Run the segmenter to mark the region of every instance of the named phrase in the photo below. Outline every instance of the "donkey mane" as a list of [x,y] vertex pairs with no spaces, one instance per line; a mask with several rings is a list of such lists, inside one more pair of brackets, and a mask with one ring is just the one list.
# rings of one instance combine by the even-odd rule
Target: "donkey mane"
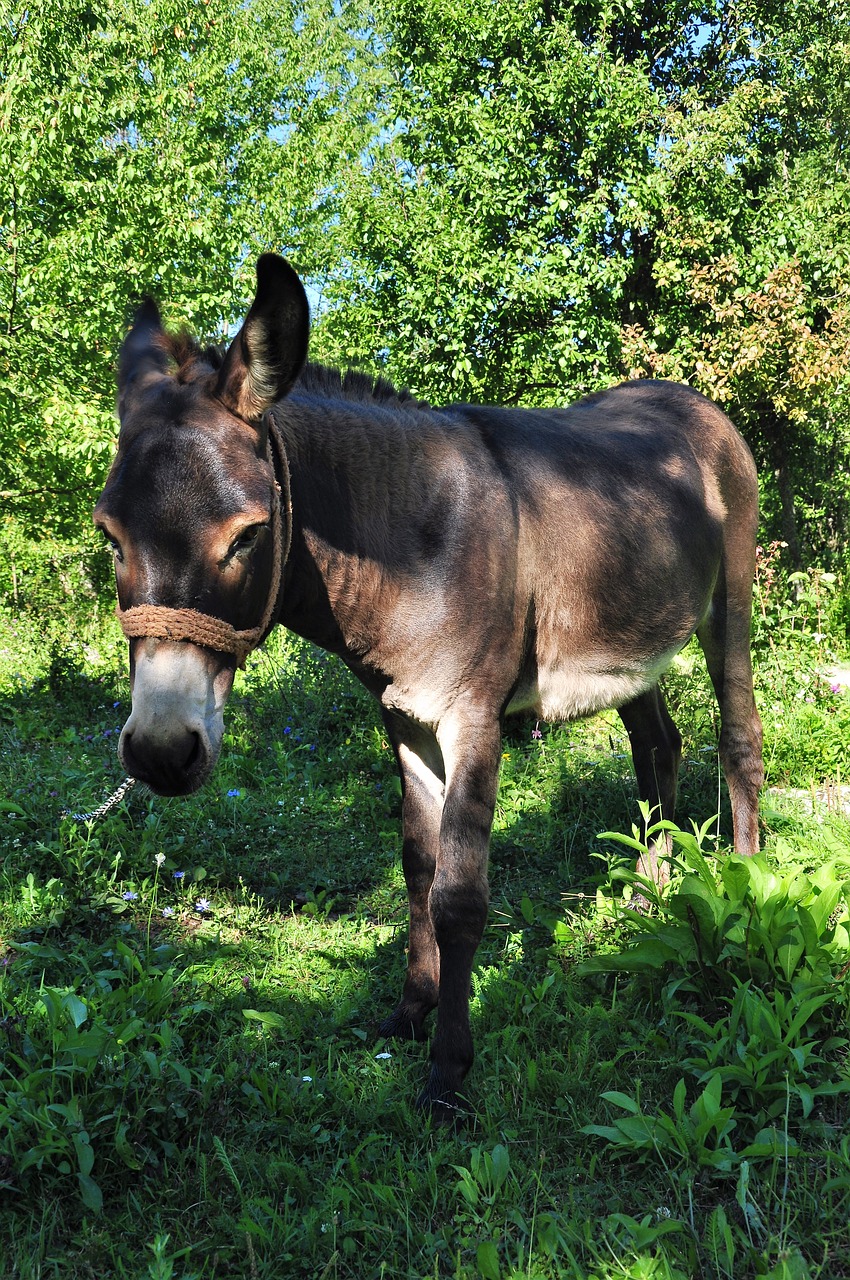
[[343,399],[367,404],[398,405],[428,408],[427,404],[415,397],[406,389],[398,389],[386,379],[377,377],[355,370],[342,371],[332,367],[310,362],[305,366],[296,383],[294,393],[301,391],[335,399]]
[[216,372],[223,363],[224,349],[216,345],[202,346],[188,330],[182,329],[174,332],[160,331],[154,335],[153,341],[176,366],[175,376],[179,383],[184,384],[192,380],[196,374],[198,365],[204,365]]
[[[309,361],[298,377],[294,390],[333,399],[341,399],[366,404],[392,405],[428,408],[427,403],[416,398],[406,389],[398,389],[386,379],[354,370],[345,371]],[[155,341],[175,365],[177,382],[185,384],[197,375],[199,364],[215,372],[223,365],[225,348],[214,344],[202,345],[187,329],[173,332],[162,332],[156,335]]]

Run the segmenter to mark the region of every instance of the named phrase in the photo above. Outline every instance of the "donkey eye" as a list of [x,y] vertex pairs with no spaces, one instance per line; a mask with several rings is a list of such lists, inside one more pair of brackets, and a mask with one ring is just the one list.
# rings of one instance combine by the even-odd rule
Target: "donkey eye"
[[107,544],[111,551],[116,562],[123,563],[123,553],[120,545],[118,541],[108,533],[105,529],[101,528],[101,532]]
[[254,547],[261,532],[265,526],[261,523],[247,527],[233,541],[229,549],[229,556],[249,553]]

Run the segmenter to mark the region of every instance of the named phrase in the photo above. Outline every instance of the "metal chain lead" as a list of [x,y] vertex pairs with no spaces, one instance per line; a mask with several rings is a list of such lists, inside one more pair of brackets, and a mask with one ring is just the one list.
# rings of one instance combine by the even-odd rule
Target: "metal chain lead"
[[96,821],[103,817],[119,803],[123,798],[136,784],[137,780],[133,777],[127,776],[123,782],[109,798],[95,810],[83,813],[75,813],[63,808],[61,816],[69,817],[75,821],[82,822]]

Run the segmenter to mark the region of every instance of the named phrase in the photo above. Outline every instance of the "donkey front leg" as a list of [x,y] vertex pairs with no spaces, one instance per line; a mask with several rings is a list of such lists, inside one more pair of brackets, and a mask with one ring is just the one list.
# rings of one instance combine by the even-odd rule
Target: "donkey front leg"
[[487,866],[490,834],[495,804],[501,749],[499,721],[466,718],[441,725],[438,734],[446,769],[446,787],[440,830],[439,851],[429,898],[430,914],[439,955],[440,981],[436,1031],[431,1044],[431,1069],[429,1079],[417,1102],[420,1107],[430,1110],[437,1123],[453,1123],[464,1110],[458,1092],[474,1058],[469,1021],[469,1001],[473,960],[486,923],[489,900]]
[[408,965],[401,1001],[393,1012],[380,1026],[381,1035],[421,1039],[425,1038],[424,1019],[438,1003],[440,974],[439,956],[429,904],[438,855],[443,804],[445,776],[441,751],[433,734],[397,712],[384,711],[384,723],[395,753],[402,784],[403,870],[408,893],[409,915]]

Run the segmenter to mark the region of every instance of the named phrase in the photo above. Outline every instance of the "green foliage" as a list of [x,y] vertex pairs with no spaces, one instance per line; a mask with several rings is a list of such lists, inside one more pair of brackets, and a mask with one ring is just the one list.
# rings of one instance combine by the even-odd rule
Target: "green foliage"
[[[633,916],[634,942],[619,955],[601,956],[587,963],[587,971],[661,972],[672,963],[682,973],[676,986],[699,995],[706,1004],[752,980],[765,992],[799,993],[801,983],[811,993],[831,986],[850,958],[850,893],[847,858],[825,863],[812,872],[793,862],[778,872],[763,854],[747,857],[730,854],[713,866],[701,847],[708,828],[693,834],[678,830],[673,824],[659,823],[651,828],[650,836],[669,835],[675,851],[671,863],[676,873],[670,893],[660,894],[656,887],[624,868],[614,872],[615,877],[638,885],[656,902],[657,916]],[[638,839],[607,832],[607,837],[642,852],[645,847]]]
[[[175,1258],[187,1251],[178,1251],[176,1255],[169,1256],[168,1247],[170,1238],[168,1234],[156,1235],[152,1242],[147,1246],[154,1256],[148,1263],[148,1274],[149,1280],[176,1280],[174,1269]],[[181,1280],[198,1280],[198,1273],[183,1271],[181,1275]]]
[[[0,506],[0,588],[22,603],[40,604],[46,538],[54,564],[85,555],[90,563],[89,513],[104,479],[114,438],[114,368],[119,343],[133,307],[149,292],[171,307],[167,320],[186,319],[210,336],[221,334],[241,307],[252,264],[240,265],[262,247],[281,248],[287,239],[284,225],[270,239],[262,226],[263,185],[290,164],[271,134],[287,124],[281,103],[297,62],[294,10],[256,0],[249,7],[224,1],[128,0],[94,7],[86,0],[37,0],[4,7],[0,30],[0,238],[6,269],[0,277]],[[105,574],[91,581],[73,580],[74,592],[102,590]]]
[[780,571],[781,545],[773,544],[766,549],[758,548],[753,629],[753,643],[759,703],[771,717],[772,731],[765,742],[767,779],[785,784],[793,777],[800,783],[820,784],[826,779],[838,780],[845,774],[850,723],[850,672],[846,659],[848,634],[843,620],[844,602],[841,582],[833,574],[817,569],[787,574]]
[[678,1081],[673,1093],[673,1116],[662,1111],[656,1116],[643,1114],[636,1100],[618,1091],[609,1091],[602,1095],[604,1100],[626,1112],[626,1116],[615,1120],[612,1126],[587,1125],[584,1132],[603,1138],[618,1152],[639,1153],[639,1159],[661,1160],[666,1166],[682,1169],[684,1178],[690,1180],[697,1168],[704,1167],[728,1173],[737,1161],[728,1136],[736,1125],[734,1108],[721,1106],[722,1080],[714,1073],[690,1107],[686,1109],[686,1086],[683,1078]]
[[531,0],[515,5],[392,1],[372,6],[366,25],[359,5],[339,7],[330,26],[350,33],[354,94],[340,87],[340,114],[316,138],[325,221],[322,243],[309,242],[325,281],[319,345],[339,362],[373,363],[429,398],[555,404],[631,375],[683,378],[720,401],[744,429],[761,465],[770,535],[785,538],[795,568],[813,554],[827,564],[843,562],[848,500],[847,352],[850,342],[848,175],[843,138],[850,32],[843,5],[799,6],[780,19],[772,3],[686,5],[669,3],[554,5]]
[[[816,1102],[850,1090],[850,1079],[831,1079],[836,1054],[846,1049],[847,1040],[836,1036],[823,1037],[822,1018],[838,1023],[833,994],[830,990],[814,993],[805,986],[789,995],[776,990],[768,994],[749,982],[739,984],[733,996],[723,998],[729,1012],[712,1025],[691,1010],[681,1012],[699,1056],[686,1060],[685,1065],[697,1072],[699,1081],[716,1081],[718,1091],[723,1085],[726,1097],[746,1112],[754,1128],[761,1132],[766,1126],[777,1125],[792,1108],[808,1121]],[[766,1151],[751,1151],[747,1154],[773,1154],[772,1146]]]
[[[846,977],[850,961],[850,895],[847,856],[824,861],[812,870],[791,861],[780,845],[773,851],[782,869],[773,869],[762,855],[746,859],[731,854],[716,862],[702,852],[707,828],[692,835],[660,823],[649,835],[669,838],[673,849],[671,888],[661,892],[623,868],[613,873],[653,897],[655,914],[643,918],[629,911],[621,922],[631,937],[619,953],[598,955],[582,964],[583,972],[590,974],[633,972],[650,982],[673,1057],[687,1070],[672,1090],[673,1109],[643,1106],[640,1098],[618,1090],[604,1093],[604,1100],[624,1113],[608,1125],[588,1125],[584,1131],[604,1140],[613,1154],[643,1164],[660,1164],[675,1185],[689,1187],[699,1175],[738,1177],[738,1202],[744,1210],[748,1240],[731,1230],[725,1217],[713,1221],[712,1232],[722,1232],[721,1248],[730,1263],[743,1242],[752,1256],[754,1223],[762,1225],[746,1193],[752,1169],[805,1160],[843,1112],[836,1102],[850,1092],[845,1066],[848,995]],[[638,839],[613,836],[633,849],[640,846]]]
[[180,1024],[206,1007],[201,1000],[186,1000],[186,983],[177,986],[177,975],[155,955],[144,961],[124,942],[116,939],[109,949],[86,960],[70,987],[48,985],[45,973],[65,959],[55,946],[33,943],[16,944],[0,986],[0,1010],[5,1041],[0,1078],[0,1118],[3,1135],[0,1158],[13,1173],[5,1185],[24,1197],[32,1192],[34,1174],[53,1173],[61,1178],[75,1174],[83,1206],[98,1213],[103,1207],[102,1182],[123,1169],[137,1171],[175,1153],[180,1124],[208,1098],[217,1078],[206,1067],[188,1067],[183,1060]]
[[115,357],[131,308],[148,291],[167,305],[166,320],[219,339],[240,314],[255,254],[267,248],[288,252],[308,277],[317,320],[315,352],[324,359],[375,368],[433,398],[559,404],[633,374],[684,378],[718,399],[741,425],[760,462],[768,536],[784,539],[793,568],[813,559],[833,569],[844,563],[849,497],[847,378],[850,332],[848,180],[845,135],[850,27],[839,0],[778,13],[775,4],[581,3],[434,0],[284,4],[266,0],[155,0],[94,7],[86,0],[7,4],[0,28],[0,239],[7,268],[0,281],[0,549],[0,590],[19,604],[40,607],[53,595],[98,596],[108,577],[83,530],[110,458]]
[[[337,1277],[433,1276],[639,1278],[840,1276],[850,1249],[850,1145],[847,1138],[847,822],[821,809],[848,774],[847,585],[820,569],[787,578],[778,557],[836,568],[847,555],[847,17],[841,5],[598,3],[328,3],[125,1],[107,6],[41,0],[3,10],[0,33],[0,427],[0,588],[23,615],[0,619],[0,1271],[4,1276]],[[644,918],[622,908],[587,860],[602,827],[629,828],[635,797],[623,732],[614,714],[586,726],[509,730],[493,843],[494,924],[481,946],[472,1005],[478,1058],[469,1086],[479,1110],[471,1134],[432,1134],[410,1108],[427,1061],[422,1046],[375,1044],[374,1029],[402,980],[405,894],[397,863],[399,783],[373,707],[346,675],[309,647],[275,637],[239,677],[217,780],[185,803],[132,796],[100,825],[77,828],[58,811],[93,808],[117,778],[113,737],[129,706],[124,647],[111,620],[111,573],[83,530],[111,450],[114,359],[131,306],[147,290],[167,305],[166,320],[220,338],[240,313],[257,251],[287,251],[310,279],[317,357],[371,366],[433,398],[558,403],[632,373],[686,377],[729,407],[757,451],[771,546],[760,557],[754,646],[771,784],[812,786],[813,818],[788,796],[764,799],[765,859],[711,858],[707,839],[670,829],[679,864],[672,888]],[[686,741],[682,811],[703,815],[717,807],[715,733],[706,678],[687,652],[667,682]]]

